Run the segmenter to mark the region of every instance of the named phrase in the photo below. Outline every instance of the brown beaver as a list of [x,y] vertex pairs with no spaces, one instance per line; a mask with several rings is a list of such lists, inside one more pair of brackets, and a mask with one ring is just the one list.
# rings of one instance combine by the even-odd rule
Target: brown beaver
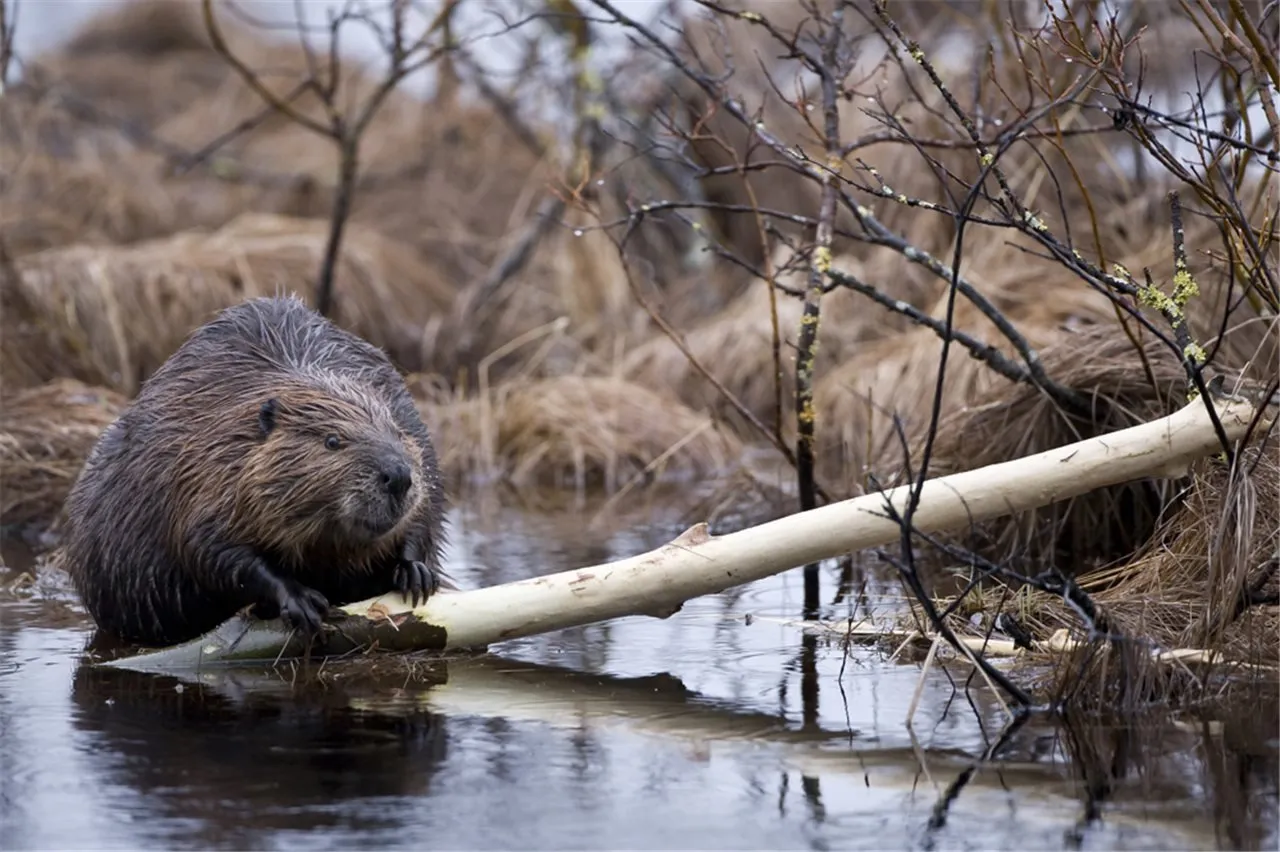
[[97,441],[66,502],[65,564],[86,607],[101,628],[125,640],[145,644],[170,644],[199,636],[249,605],[262,618],[280,617],[309,636],[316,634],[328,607],[399,590],[416,603],[450,582],[440,570],[446,504],[433,443],[399,374],[381,350],[323,318],[295,297],[252,299],[225,310],[197,331],[144,383],[137,397]]

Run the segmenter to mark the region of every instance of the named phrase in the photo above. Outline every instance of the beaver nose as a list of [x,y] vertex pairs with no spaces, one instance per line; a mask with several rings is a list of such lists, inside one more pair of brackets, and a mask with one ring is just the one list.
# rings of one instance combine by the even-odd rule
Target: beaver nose
[[397,499],[403,498],[412,485],[412,472],[409,466],[402,461],[396,460],[384,465],[381,477],[382,484],[391,496]]

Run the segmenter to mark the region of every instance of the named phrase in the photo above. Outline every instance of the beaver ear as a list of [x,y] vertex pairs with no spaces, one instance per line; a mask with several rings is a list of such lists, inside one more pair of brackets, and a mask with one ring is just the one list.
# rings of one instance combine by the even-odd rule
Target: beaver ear
[[276,424],[276,416],[279,406],[278,401],[274,398],[270,398],[263,403],[259,410],[258,421],[262,436],[265,438],[274,428]]

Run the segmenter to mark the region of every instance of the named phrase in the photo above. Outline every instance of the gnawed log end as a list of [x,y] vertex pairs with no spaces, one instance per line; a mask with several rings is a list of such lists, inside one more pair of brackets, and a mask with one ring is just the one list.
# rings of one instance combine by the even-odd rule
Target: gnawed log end
[[700,545],[710,541],[712,537],[709,531],[709,525],[705,522],[699,522],[686,530],[670,542],[673,546],[686,547],[692,547]]
[[309,644],[300,634],[286,627],[280,619],[261,620],[244,613],[238,614],[204,635],[182,643],[128,657],[97,662],[101,666],[154,671],[198,668],[220,665],[254,663],[270,664],[283,659],[320,658],[357,654],[373,651],[404,651],[423,652],[444,651],[449,632],[443,627],[423,621],[414,611],[392,611],[376,600],[362,612],[338,610],[325,622],[322,633]]

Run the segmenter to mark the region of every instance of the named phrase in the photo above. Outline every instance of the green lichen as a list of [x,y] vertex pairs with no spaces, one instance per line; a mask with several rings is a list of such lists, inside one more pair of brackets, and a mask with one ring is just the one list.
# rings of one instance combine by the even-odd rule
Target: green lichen
[[831,268],[832,260],[832,252],[829,246],[821,246],[816,249],[814,256],[814,265],[820,274],[824,276],[828,274]]
[[806,395],[797,414],[797,420],[802,424],[812,426],[816,421],[816,414],[811,396]]
[[1186,345],[1183,351],[1184,358],[1188,361],[1195,364],[1204,364],[1207,357],[1205,352],[1200,345],[1192,341]]
[[1181,309],[1174,300],[1154,286],[1143,286],[1138,288],[1137,295],[1140,303],[1144,305],[1155,309],[1167,316],[1176,323],[1181,321],[1182,315]]
[[1174,277],[1173,301],[1181,307],[1186,305],[1189,300],[1199,295],[1198,284],[1184,264],[1178,262]]

